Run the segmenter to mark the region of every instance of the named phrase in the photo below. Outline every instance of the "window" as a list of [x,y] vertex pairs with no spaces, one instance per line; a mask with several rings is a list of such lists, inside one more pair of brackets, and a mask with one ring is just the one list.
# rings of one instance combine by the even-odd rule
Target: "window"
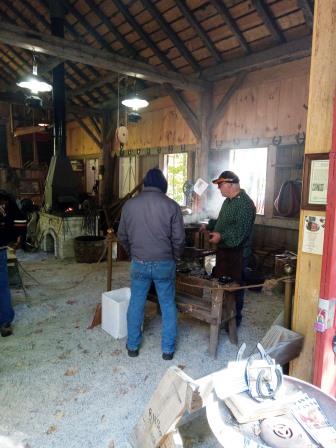
[[234,149],[230,149],[229,169],[235,172],[239,176],[241,187],[245,190],[255,203],[257,214],[264,215],[265,202],[266,182],[267,160],[267,147],[262,148]]
[[179,205],[185,205],[185,196],[183,190],[183,184],[187,181],[188,177],[188,153],[177,153],[175,154],[166,154],[164,157],[164,173],[167,179],[168,183],[168,190],[167,195],[171,198],[175,200]]

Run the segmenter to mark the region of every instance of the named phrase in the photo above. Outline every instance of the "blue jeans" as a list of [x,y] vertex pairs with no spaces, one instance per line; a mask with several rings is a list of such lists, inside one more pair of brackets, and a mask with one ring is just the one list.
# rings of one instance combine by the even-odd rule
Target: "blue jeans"
[[162,314],[162,353],[171,353],[175,351],[175,344],[177,333],[177,312],[175,302],[175,286],[176,268],[175,261],[171,260],[163,261],[139,261],[133,260],[131,264],[131,296],[127,314],[128,335],[127,342],[127,347],[131,350],[135,350],[139,348],[142,336],[141,328],[144,318],[144,310],[148,292],[152,282],[154,282]]
[[11,323],[14,318],[14,311],[12,307],[11,300],[11,296],[9,286],[9,282],[7,264],[7,249],[0,249],[0,326]]

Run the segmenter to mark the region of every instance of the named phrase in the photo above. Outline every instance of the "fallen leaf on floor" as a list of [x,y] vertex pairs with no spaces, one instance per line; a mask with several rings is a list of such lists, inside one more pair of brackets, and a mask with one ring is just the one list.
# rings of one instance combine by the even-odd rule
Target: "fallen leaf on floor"
[[66,376],[73,376],[77,374],[78,370],[78,368],[70,368],[63,374]]
[[114,350],[111,354],[113,356],[117,356],[121,354],[123,352],[119,349]]
[[74,299],[70,299],[66,301],[67,304],[72,305],[79,303],[78,302],[78,301]]
[[34,331],[33,330],[33,334],[38,334],[43,332],[43,329],[38,329]]
[[62,360],[67,358],[71,353],[71,350],[67,350],[67,351],[61,353],[58,357],[58,359]]
[[179,369],[183,370],[187,367],[185,365],[179,364],[178,367]]
[[46,433],[49,435],[57,431],[57,426],[55,425],[51,425],[48,429]]
[[63,419],[64,413],[63,411],[57,411],[55,415],[55,418],[58,420],[60,420],[62,417]]

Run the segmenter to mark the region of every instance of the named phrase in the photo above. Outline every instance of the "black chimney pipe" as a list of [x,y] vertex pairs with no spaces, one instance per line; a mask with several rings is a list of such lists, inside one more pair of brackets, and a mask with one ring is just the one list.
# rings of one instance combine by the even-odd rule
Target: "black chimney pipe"
[[[66,121],[65,98],[64,64],[65,63],[61,63],[55,67],[52,72],[53,76],[53,97],[54,119],[54,155],[62,157],[66,157]],[[61,1],[55,0],[50,0],[51,33],[55,36],[64,38],[64,9]]]

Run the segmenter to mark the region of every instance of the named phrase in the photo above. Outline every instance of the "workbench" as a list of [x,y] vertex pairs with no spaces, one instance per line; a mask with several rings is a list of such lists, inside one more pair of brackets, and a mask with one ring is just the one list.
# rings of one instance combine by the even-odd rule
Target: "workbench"
[[[224,285],[219,284],[217,279],[209,280],[186,274],[177,273],[176,282],[176,305],[179,312],[188,314],[192,317],[210,325],[209,352],[211,356],[216,357],[220,330],[224,325],[227,327],[229,339],[232,343],[237,345],[238,342],[236,324],[236,306],[235,308],[236,297],[233,289],[240,286],[236,283],[232,283]],[[155,289],[151,288],[148,299],[158,304],[157,297],[155,293]]]

